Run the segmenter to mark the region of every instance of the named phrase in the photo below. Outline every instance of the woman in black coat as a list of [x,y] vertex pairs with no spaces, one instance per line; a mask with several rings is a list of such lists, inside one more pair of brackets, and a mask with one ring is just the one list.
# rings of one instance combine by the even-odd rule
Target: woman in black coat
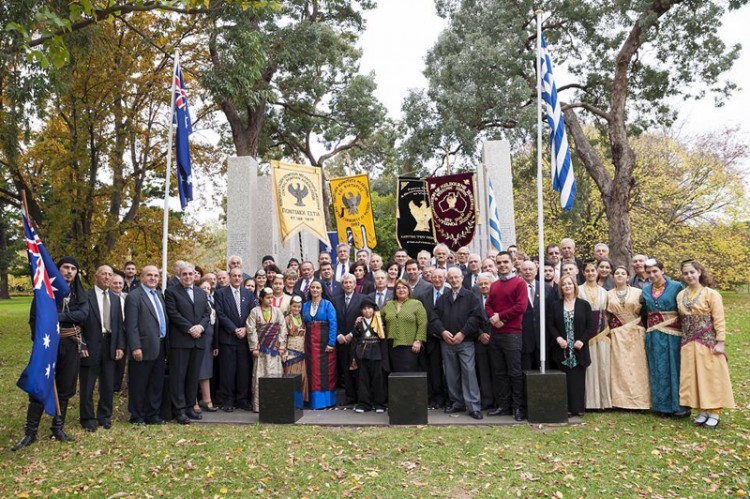
[[568,275],[561,278],[559,284],[561,299],[550,303],[547,316],[547,337],[551,347],[551,359],[561,371],[566,373],[567,383],[568,409],[571,414],[582,415],[585,411],[585,370],[591,363],[588,342],[591,336],[592,320],[592,309],[588,302],[578,298],[578,287],[574,277]]

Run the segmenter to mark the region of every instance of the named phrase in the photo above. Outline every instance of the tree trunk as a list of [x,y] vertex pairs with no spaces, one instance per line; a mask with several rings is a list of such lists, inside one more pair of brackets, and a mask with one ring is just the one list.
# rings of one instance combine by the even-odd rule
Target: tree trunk
[[628,209],[630,197],[630,190],[628,187],[624,188],[619,188],[615,188],[610,196],[602,196],[608,221],[608,243],[610,250],[610,258],[614,265],[622,264],[629,267],[632,256],[631,233],[631,226],[629,213]]
[[8,238],[6,222],[4,215],[0,212],[0,299],[10,299],[8,278],[9,260],[10,256],[8,253]]

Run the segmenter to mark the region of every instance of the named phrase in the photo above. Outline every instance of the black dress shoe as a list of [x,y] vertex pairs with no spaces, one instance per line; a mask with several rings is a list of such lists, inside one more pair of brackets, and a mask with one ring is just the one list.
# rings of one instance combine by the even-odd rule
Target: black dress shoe
[[130,419],[130,423],[135,426],[143,426],[147,423],[142,419]]
[[508,416],[513,415],[513,412],[509,409],[499,408],[499,407],[495,409],[488,412],[488,416]]
[[202,420],[203,418],[202,414],[197,413],[194,409],[187,409],[185,414],[189,419],[194,420]]
[[177,415],[176,419],[177,423],[185,425],[190,424],[190,419],[186,414],[182,413],[182,414]]
[[36,441],[36,434],[30,435],[27,434],[20,440],[10,449],[13,451],[17,451],[26,447],[32,444]]
[[222,405],[221,410],[225,412],[230,413],[234,412],[235,408],[232,406],[223,406]]
[[447,414],[458,413],[467,411],[465,407],[453,406],[449,406],[444,409],[444,412]]
[[526,415],[524,411],[521,409],[515,409],[513,414],[514,416],[514,420],[517,421],[522,421],[526,419]]
[[103,419],[99,421],[99,425],[103,427],[105,429],[111,429],[111,420],[109,419]]
[[159,417],[155,417],[147,420],[145,422],[146,425],[163,425],[167,423],[166,421]]
[[53,431],[51,435],[50,436],[51,439],[57,440],[61,442],[75,442],[75,439],[67,434],[61,429],[59,430]]
[[691,409],[685,409],[687,410],[683,410],[675,412],[671,415],[675,418],[681,419],[690,417],[691,413]]
[[93,433],[97,431],[97,427],[95,424],[91,423],[86,423],[81,425],[84,430],[88,432]]
[[483,416],[481,412],[479,411],[473,411],[469,413],[469,415],[470,417],[476,420],[482,420],[483,418]]

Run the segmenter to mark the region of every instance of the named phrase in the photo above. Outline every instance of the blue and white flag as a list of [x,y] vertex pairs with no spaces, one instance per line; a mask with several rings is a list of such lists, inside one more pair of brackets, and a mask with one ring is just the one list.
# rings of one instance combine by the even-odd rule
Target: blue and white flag
[[35,308],[34,339],[30,360],[17,382],[17,386],[29,394],[31,398],[44,405],[45,411],[53,417],[56,413],[56,399],[54,391],[55,370],[60,333],[57,305],[71,292],[68,285],[62,277],[36,232],[29,222],[26,212],[23,212],[23,221],[30,271],[33,285],[34,299],[31,306]]
[[176,141],[177,179],[180,201],[182,209],[193,199],[191,163],[189,141],[189,137],[192,132],[192,125],[188,107],[187,94],[185,88],[181,67],[178,60],[176,67],[174,77],[174,101],[175,105],[174,112],[174,121],[176,125]]
[[551,128],[550,138],[551,158],[551,166],[553,185],[554,190],[560,192],[560,199],[562,207],[567,211],[572,208],[576,190],[576,184],[572,167],[570,151],[565,129],[565,124],[558,99],[557,91],[552,72],[552,64],[543,35],[541,41],[541,65],[542,103],[546,116],[546,120]]
[[488,187],[489,205],[488,223],[489,229],[489,236],[491,245],[498,251],[503,251],[502,237],[500,231],[498,210],[494,190],[491,179],[490,178]]

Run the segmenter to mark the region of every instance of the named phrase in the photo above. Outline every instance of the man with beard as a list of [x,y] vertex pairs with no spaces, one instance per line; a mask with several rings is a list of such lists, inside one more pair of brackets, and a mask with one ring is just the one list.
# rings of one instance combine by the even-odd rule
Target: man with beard
[[[74,257],[66,256],[56,263],[63,278],[70,286],[70,293],[58,307],[58,318],[60,330],[60,337],[55,370],[55,380],[60,409],[60,413],[52,419],[51,438],[63,442],[72,442],[76,440],[64,432],[64,426],[69,400],[75,394],[79,370],[79,350],[82,340],[81,333],[83,324],[87,319],[89,311],[87,296],[78,276],[79,263]],[[11,450],[16,451],[35,443],[38,429],[44,409],[42,404],[30,398],[26,416],[25,435]],[[32,331],[32,342],[36,322],[34,302],[32,303],[29,323]]]

